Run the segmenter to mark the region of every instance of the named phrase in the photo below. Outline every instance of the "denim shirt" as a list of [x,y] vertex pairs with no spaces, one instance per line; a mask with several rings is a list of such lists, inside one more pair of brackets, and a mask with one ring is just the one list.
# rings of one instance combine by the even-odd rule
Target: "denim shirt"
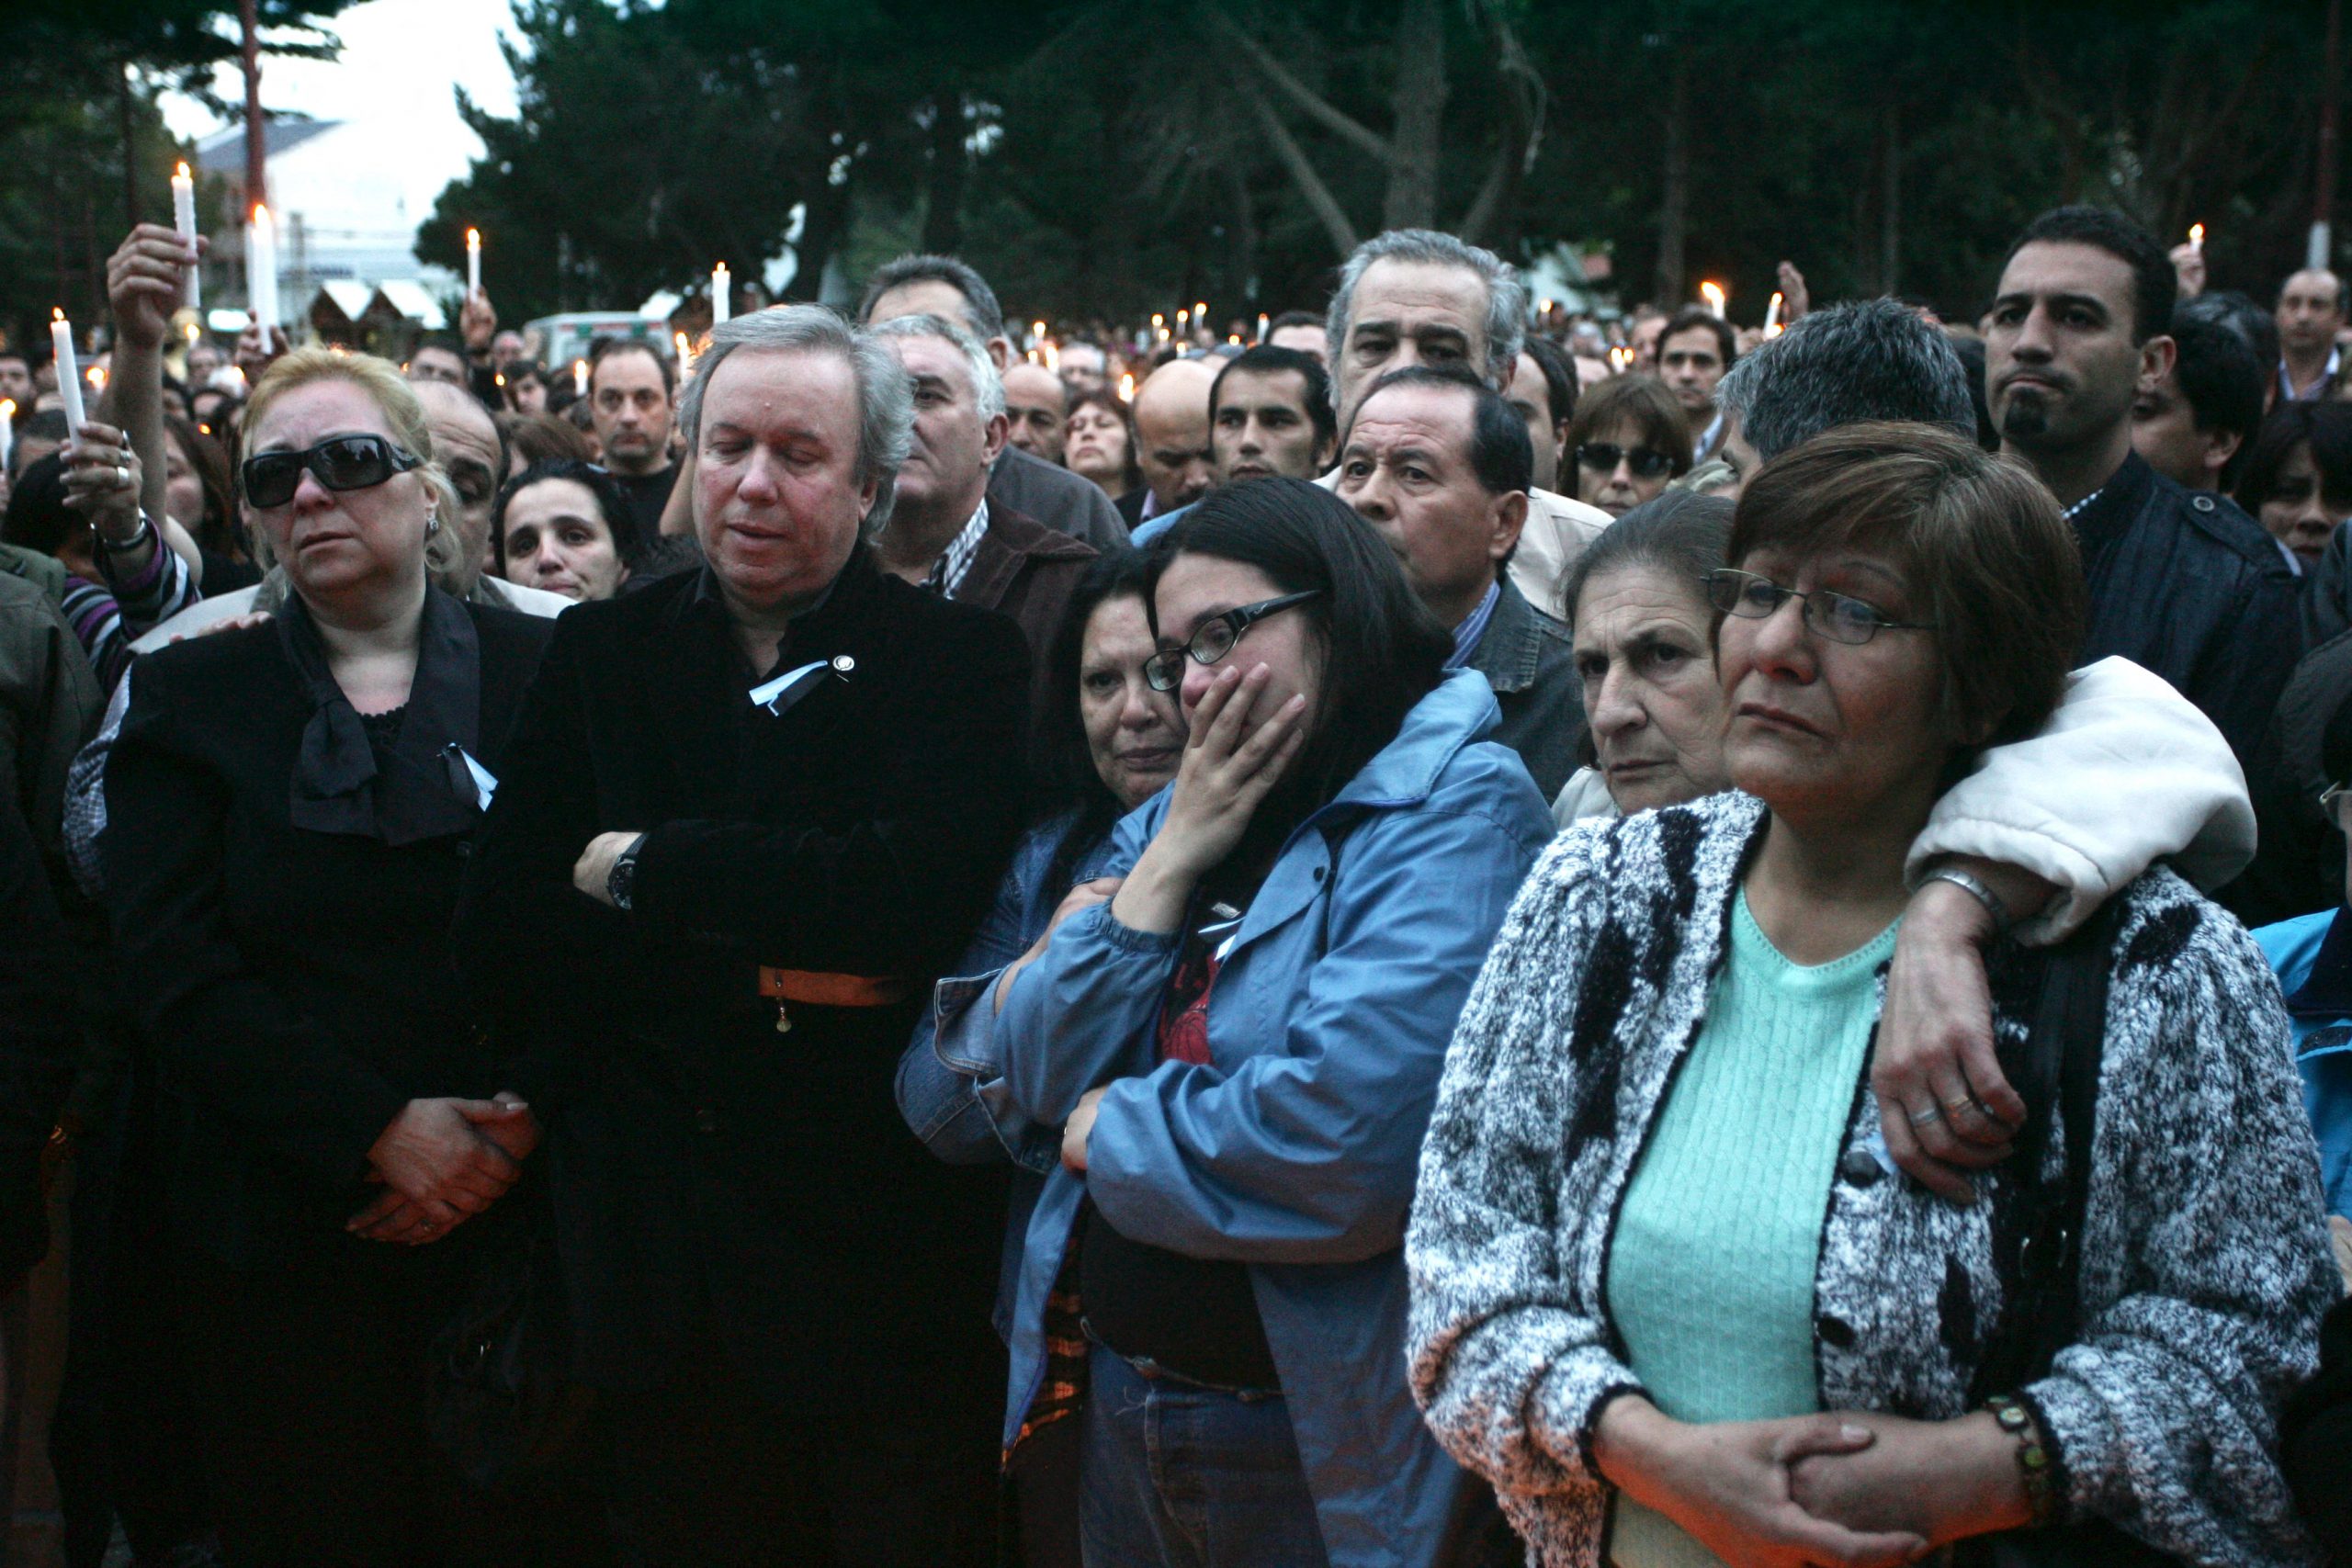
[[1114,843],[1108,833],[1073,857],[1070,875],[1047,884],[1046,875],[1081,814],[1074,807],[1035,827],[1019,844],[989,912],[976,931],[951,976],[937,981],[931,1005],[919,1021],[899,1066],[895,1094],[903,1117],[924,1145],[948,1164],[981,1164],[1010,1156],[1014,1165],[995,1317],[999,1336],[1009,1337],[1020,1258],[1031,1215],[1048,1176],[1059,1164],[1060,1128],[1024,1126],[981,1101],[978,1085],[1002,1077],[995,1043],[992,992],[1002,971],[1043,934],[1069,889],[1102,874]]
[[2352,1216],[2352,909],[2340,908],[2261,927],[2252,933],[2278,976],[2293,1028],[2296,1058],[2321,1156],[2323,1188],[2329,1213]]
[[[1403,1354],[1407,1288],[1401,1246],[1421,1144],[1452,1030],[1515,892],[1554,830],[1546,806],[1516,753],[1486,739],[1499,714],[1484,675],[1452,671],[1408,716],[1396,739],[1284,843],[1221,966],[1208,1009],[1209,1065],[1158,1061],[1151,1032],[1179,940],[1125,928],[1103,904],[1072,916],[1012,987],[990,1043],[1001,1075],[977,1084],[1007,1149],[1034,1150],[1090,1089],[1103,1085],[1084,1178],[1052,1166],[1030,1221],[1017,1288],[1005,1436],[1016,1434],[1044,1369],[1044,1305],[1085,1197],[1127,1236],[1200,1258],[1247,1262],[1330,1562],[1338,1568],[1426,1563],[1440,1552],[1462,1477],[1422,1425],[1407,1384]],[[1125,875],[1163,822],[1166,792],[1119,824],[1102,874]]]

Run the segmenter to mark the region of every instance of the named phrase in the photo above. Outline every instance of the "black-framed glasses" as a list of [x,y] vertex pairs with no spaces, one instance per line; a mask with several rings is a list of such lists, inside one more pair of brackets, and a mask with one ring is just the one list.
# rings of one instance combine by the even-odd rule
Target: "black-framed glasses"
[[1668,473],[1673,462],[1668,454],[1645,446],[1623,447],[1612,443],[1587,442],[1577,447],[1577,460],[1581,467],[1599,472],[1613,472],[1622,460],[1635,478],[1653,479]]
[[1174,691],[1182,682],[1185,658],[1204,666],[1213,666],[1228,655],[1250,626],[1284,609],[1317,596],[1322,590],[1307,590],[1238,607],[1202,623],[1184,646],[1162,649],[1146,660],[1142,669],[1149,687],[1163,693]]
[[1881,629],[1933,629],[1929,624],[1895,621],[1864,600],[1825,589],[1803,595],[1758,574],[1734,569],[1717,569],[1702,578],[1712,607],[1724,615],[1753,619],[1770,618],[1791,597],[1800,598],[1804,626],[1829,640],[1849,645],[1868,644]]
[[306,469],[330,491],[345,491],[368,488],[385,482],[394,474],[417,468],[424,460],[377,434],[362,434],[336,436],[303,451],[265,453],[246,459],[241,469],[245,500],[257,508],[276,507],[290,501],[297,491],[301,475]]

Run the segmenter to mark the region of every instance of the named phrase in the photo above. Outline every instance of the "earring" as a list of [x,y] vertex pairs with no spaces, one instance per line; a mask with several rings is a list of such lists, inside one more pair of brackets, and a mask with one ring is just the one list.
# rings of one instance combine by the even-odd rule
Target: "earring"
[[436,513],[428,513],[425,533],[428,538],[436,533],[440,526],[440,521]]

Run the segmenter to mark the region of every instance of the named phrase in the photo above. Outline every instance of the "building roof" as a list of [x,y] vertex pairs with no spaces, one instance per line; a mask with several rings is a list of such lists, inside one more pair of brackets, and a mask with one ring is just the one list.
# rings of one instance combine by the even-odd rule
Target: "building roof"
[[[198,166],[204,171],[243,177],[245,168],[244,131],[243,127],[231,127],[198,143]],[[265,153],[274,157],[339,126],[344,122],[336,120],[265,118],[264,130]]]

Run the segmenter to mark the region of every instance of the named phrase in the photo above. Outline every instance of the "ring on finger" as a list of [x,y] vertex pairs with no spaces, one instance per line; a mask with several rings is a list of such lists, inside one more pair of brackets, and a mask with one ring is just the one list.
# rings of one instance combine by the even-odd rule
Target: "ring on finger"
[[1957,1112],[1964,1110],[1983,1113],[1984,1110],[1976,1100],[1973,1095],[1963,1095],[1958,1099],[1943,1101],[1941,1109],[1947,1112]]
[[1910,1124],[1915,1127],[1922,1127],[1942,1118],[1944,1111],[1940,1105],[1931,1104],[1925,1111],[1909,1112],[1907,1118]]

